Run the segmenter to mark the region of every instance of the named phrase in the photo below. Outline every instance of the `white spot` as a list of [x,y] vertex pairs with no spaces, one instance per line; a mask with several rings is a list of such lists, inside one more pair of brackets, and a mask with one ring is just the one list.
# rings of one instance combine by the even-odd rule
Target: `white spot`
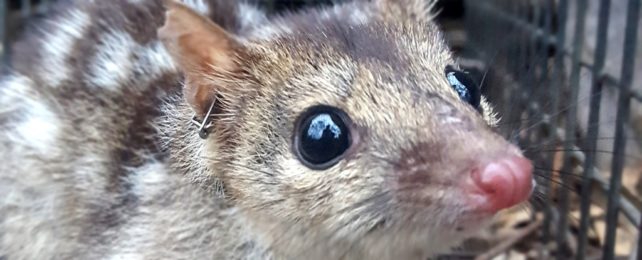
[[255,27],[261,24],[266,22],[267,18],[265,13],[253,6],[246,3],[240,3],[237,16],[241,25],[242,30],[243,29]]
[[37,99],[37,95],[33,93],[34,88],[33,83],[29,78],[21,75],[12,75],[2,80],[2,88],[0,88],[0,102],[4,105],[0,109],[0,116],[7,116],[8,123],[3,130],[9,140],[18,145],[44,152],[49,151],[53,147],[55,147],[54,143],[58,135],[60,127],[60,121],[57,115],[45,104]]
[[183,3],[188,6],[195,11],[201,14],[202,15],[209,15],[210,11],[209,9],[209,5],[202,0],[183,0]]
[[441,119],[442,123],[447,124],[453,124],[460,123],[463,121],[459,118],[450,116],[448,116]]
[[142,255],[135,253],[120,252],[116,254],[111,256],[109,259],[110,260],[133,260],[144,259],[144,257]]
[[324,10],[321,14],[321,18],[325,20],[327,20],[331,18],[332,16],[332,12],[328,11],[329,10]]
[[156,78],[164,73],[169,72],[176,71],[177,69],[176,65],[164,45],[158,41],[155,41],[144,47],[142,50],[138,51],[139,57],[134,66],[134,70],[139,73],[137,74],[147,78],[142,80],[148,81]]
[[133,184],[132,191],[139,197],[153,196],[162,190],[165,185],[170,185],[170,181],[168,179],[168,174],[167,170],[166,165],[160,162],[152,161],[138,168],[132,170],[133,172],[130,178],[130,182]]
[[11,103],[25,103],[21,99],[30,97],[26,94],[32,89],[33,82],[28,78],[22,75],[16,75],[14,74],[2,79],[0,83],[0,102],[3,106],[0,111],[5,111],[10,110],[5,106],[12,105],[17,105]]
[[55,147],[55,141],[57,138],[60,128],[60,121],[55,113],[47,106],[41,102],[37,102],[32,100],[25,109],[25,111],[23,119],[14,125],[10,137],[14,142],[34,149],[40,152],[45,153]]
[[258,27],[251,32],[249,38],[252,38],[266,40],[272,39],[281,35],[292,33],[292,29],[283,23],[276,22],[267,26]]
[[45,32],[46,36],[42,43],[43,45],[41,54],[43,58],[41,68],[43,75],[52,86],[57,86],[69,77],[71,73],[66,61],[71,52],[75,42],[82,37],[90,22],[90,18],[87,13],[77,10],[72,10],[63,18],[56,21],[51,21],[52,28]]
[[356,25],[363,24],[367,23],[368,19],[368,16],[362,10],[355,8],[354,8],[351,13],[350,16],[351,22]]
[[138,45],[129,34],[122,32],[115,32],[104,35],[99,46],[96,47],[98,51],[89,69],[88,82],[93,86],[97,86],[113,90],[117,89],[124,81],[128,80],[131,75],[132,61],[132,56],[133,52]]

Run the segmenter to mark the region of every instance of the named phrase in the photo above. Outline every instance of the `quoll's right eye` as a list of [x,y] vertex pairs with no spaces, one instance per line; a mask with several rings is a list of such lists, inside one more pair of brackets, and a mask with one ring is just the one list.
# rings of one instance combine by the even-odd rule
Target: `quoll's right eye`
[[480,102],[481,96],[480,89],[477,83],[466,73],[455,69],[451,66],[447,66],[445,70],[447,80],[451,86],[457,93],[462,100],[472,106],[476,109],[480,110]]
[[351,145],[352,140],[350,131],[347,120],[350,120],[344,112],[336,108],[328,106],[315,106],[304,112],[297,122],[293,144],[295,153],[303,164],[312,169],[328,169],[340,160]]

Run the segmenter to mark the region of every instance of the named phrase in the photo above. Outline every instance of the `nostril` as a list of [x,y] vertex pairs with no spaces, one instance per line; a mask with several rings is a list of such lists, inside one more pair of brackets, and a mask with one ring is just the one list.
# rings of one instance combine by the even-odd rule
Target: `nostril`
[[512,157],[503,158],[483,165],[472,173],[472,179],[487,199],[487,207],[491,210],[499,210],[511,207],[525,201],[530,196],[532,189],[532,163],[528,160],[519,156],[510,156]]

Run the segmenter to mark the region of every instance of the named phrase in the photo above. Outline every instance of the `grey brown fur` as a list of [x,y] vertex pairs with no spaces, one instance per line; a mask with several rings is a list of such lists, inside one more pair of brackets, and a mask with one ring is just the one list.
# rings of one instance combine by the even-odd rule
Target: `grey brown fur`
[[[193,111],[181,96],[184,74],[155,33],[164,23],[164,8],[160,0],[75,1],[44,20],[18,47],[13,71],[3,76],[0,88],[0,191],[0,256],[8,260],[44,259],[421,259],[447,249],[483,226],[488,219],[472,214],[455,200],[460,196],[453,184],[469,157],[508,151],[508,143],[491,131],[496,118],[485,101],[483,116],[459,100],[443,75],[444,66],[455,63],[431,17],[429,2],[418,0],[385,0],[359,1],[270,18],[249,5],[225,0],[193,0],[184,2],[235,35],[243,45],[244,54],[238,62],[242,72],[234,75],[203,75],[218,81],[223,101],[211,136],[206,140],[199,139],[195,126],[189,124]],[[352,117],[359,140],[346,159],[326,171],[313,171],[303,166],[290,150],[295,118],[308,106],[324,103],[340,107]],[[426,192],[395,195],[393,180],[400,185],[422,183]]]

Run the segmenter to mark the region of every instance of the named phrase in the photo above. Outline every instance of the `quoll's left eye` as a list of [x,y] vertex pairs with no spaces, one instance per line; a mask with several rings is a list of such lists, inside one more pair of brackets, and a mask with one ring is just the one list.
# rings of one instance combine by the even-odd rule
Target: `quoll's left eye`
[[469,75],[461,71],[455,69],[451,66],[447,66],[445,70],[446,75],[447,79],[451,86],[458,94],[463,101],[468,103],[476,109],[479,109],[481,96],[479,87],[472,79]]
[[340,160],[351,145],[351,133],[347,123],[349,119],[345,113],[337,108],[323,105],[310,108],[302,115],[298,121],[295,132],[294,141],[294,149],[300,160],[303,164],[313,169],[326,169],[332,166]]

